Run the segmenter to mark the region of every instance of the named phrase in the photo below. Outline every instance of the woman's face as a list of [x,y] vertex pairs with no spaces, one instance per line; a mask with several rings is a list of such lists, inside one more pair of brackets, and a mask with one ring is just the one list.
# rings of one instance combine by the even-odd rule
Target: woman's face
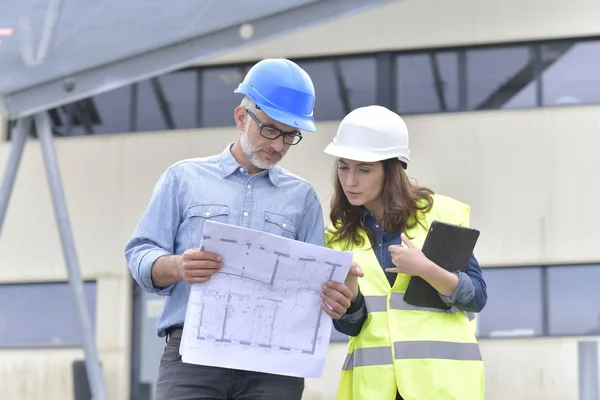
[[381,200],[384,178],[383,164],[380,162],[361,162],[340,158],[337,163],[339,181],[348,200],[353,206],[364,206],[370,211],[376,214],[382,207]]

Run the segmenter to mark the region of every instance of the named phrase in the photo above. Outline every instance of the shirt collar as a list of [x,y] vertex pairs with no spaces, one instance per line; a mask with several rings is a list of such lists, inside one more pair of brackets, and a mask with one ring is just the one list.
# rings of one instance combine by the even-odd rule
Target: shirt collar
[[361,206],[362,216],[362,218],[361,219],[364,226],[369,226],[367,225],[370,221],[371,224],[373,221],[374,216],[363,206]]
[[[245,170],[247,169],[241,166],[235,159],[231,152],[231,148],[233,147],[234,143],[230,143],[226,148],[221,154],[221,167],[222,175],[224,178],[229,176],[241,167]],[[269,179],[274,186],[279,186],[279,176],[280,172],[278,166],[275,166],[267,171]]]

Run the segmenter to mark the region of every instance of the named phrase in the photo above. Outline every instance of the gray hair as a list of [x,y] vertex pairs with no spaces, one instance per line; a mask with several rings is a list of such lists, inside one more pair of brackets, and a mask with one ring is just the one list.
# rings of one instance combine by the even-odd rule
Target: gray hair
[[[252,112],[256,115],[260,115],[263,111],[256,107],[256,105],[254,101],[247,96],[245,96],[242,100],[240,104],[240,106]],[[252,120],[251,118],[247,118],[246,121],[245,130],[247,131],[248,127],[249,127]]]
[[247,96],[245,96],[242,100],[240,104],[240,106],[250,110],[254,113],[257,114],[263,111],[259,109],[256,106],[255,102]]

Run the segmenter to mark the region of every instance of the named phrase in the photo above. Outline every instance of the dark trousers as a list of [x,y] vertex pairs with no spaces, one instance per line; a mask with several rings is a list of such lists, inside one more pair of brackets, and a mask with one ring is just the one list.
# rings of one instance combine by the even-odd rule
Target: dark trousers
[[155,400],[301,400],[304,387],[304,379],[302,378],[206,366],[183,363],[179,352],[182,330],[178,329],[170,332],[165,349],[160,361]]

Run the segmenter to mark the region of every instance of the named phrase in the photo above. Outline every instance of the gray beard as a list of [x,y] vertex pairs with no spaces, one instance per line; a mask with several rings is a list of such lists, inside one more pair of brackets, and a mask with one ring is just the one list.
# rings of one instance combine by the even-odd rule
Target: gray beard
[[260,159],[259,154],[261,150],[254,147],[249,141],[247,132],[244,132],[241,137],[241,147],[243,152],[254,167],[264,170],[268,170],[276,166],[278,162],[268,163]]

